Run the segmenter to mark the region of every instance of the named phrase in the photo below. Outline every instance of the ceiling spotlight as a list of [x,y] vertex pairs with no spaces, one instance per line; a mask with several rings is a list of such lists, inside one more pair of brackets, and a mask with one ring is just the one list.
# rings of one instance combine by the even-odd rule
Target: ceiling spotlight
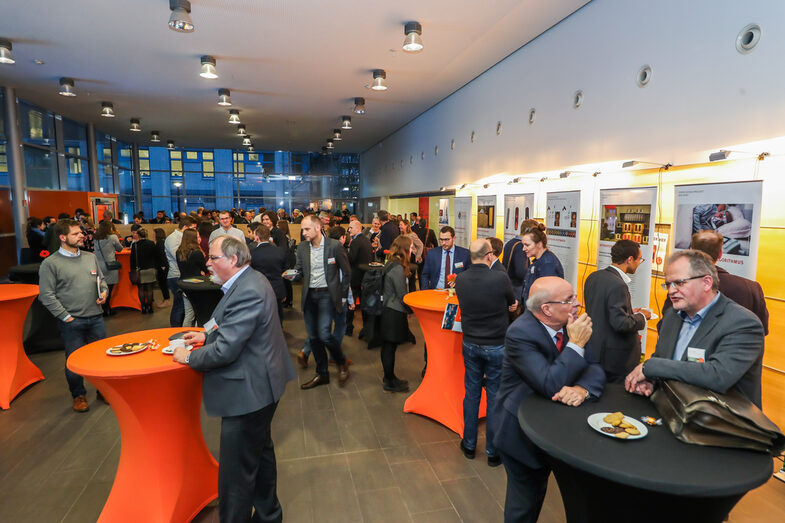
[[240,121],[239,114],[239,110],[236,110],[232,109],[234,110],[229,110],[229,114],[230,114],[229,118],[228,123],[237,125],[241,123]]
[[710,154],[709,159],[710,162],[726,160],[729,156],[731,152],[732,151],[726,150],[721,150]]
[[177,32],[190,33],[194,31],[195,27],[190,17],[191,5],[188,0],[169,0],[170,9],[172,12],[168,24],[169,28]]
[[252,152],[254,151],[254,147],[253,144],[251,144],[247,146],[247,150],[248,152]]
[[402,47],[405,52],[418,52],[423,49],[423,45],[421,37],[422,31],[422,27],[420,23],[416,22],[407,22],[405,25],[405,39]]
[[15,62],[12,55],[12,42],[6,39],[0,38],[0,64],[14,64]]
[[561,173],[559,175],[561,179],[564,179],[569,177],[571,173],[571,171],[565,171]]
[[71,97],[75,97],[76,95],[74,88],[74,80],[71,78],[64,77],[59,79],[59,83],[60,87],[59,94],[63,96]]
[[101,116],[103,117],[110,118],[114,118],[115,114],[113,108],[113,104],[110,102],[102,102]]
[[245,125],[238,125],[237,131],[237,135],[242,136],[246,136],[247,134]]
[[336,141],[341,141],[342,139],[341,133],[341,129],[333,129],[333,140]]
[[334,143],[332,139],[328,139],[326,144],[326,148],[329,150],[335,149],[334,148]]
[[382,69],[375,69],[373,72],[373,80],[369,88],[376,91],[383,91],[388,89],[388,86],[386,84],[386,72]]
[[242,143],[243,146],[248,146],[252,145],[251,139],[251,135],[247,135],[243,138]]
[[150,141],[153,142],[157,143],[161,141],[159,131],[152,131]]
[[345,115],[343,116],[342,117],[342,124],[341,128],[345,130],[347,130],[352,129],[351,118],[350,116]]
[[200,77],[208,79],[214,79],[218,78],[216,66],[216,59],[209,55],[205,55],[201,57],[201,64]]
[[232,104],[230,97],[230,89],[218,89],[218,105],[225,106],[231,106]]
[[440,192],[441,190],[442,192],[446,190],[446,187],[445,186],[441,186],[440,188]]
[[483,189],[484,188],[486,189],[490,187],[490,185],[491,184],[487,183],[483,185]]
[[356,97],[354,100],[354,104],[353,112],[357,114],[361,114],[361,115],[366,113],[365,103],[365,99],[361,97]]
[[130,128],[129,130],[133,132],[139,132],[142,130],[140,124],[140,120],[136,118],[132,118],[130,121]]
[[521,177],[517,177],[513,179],[511,183],[519,183],[521,179]]
[[167,140],[167,148],[170,150],[174,150],[175,146],[175,145],[173,140]]
[[632,160],[630,161],[626,161],[622,163],[622,168],[627,168],[635,166],[639,164],[655,165],[667,170],[673,165],[670,163],[664,164],[653,162]]
[[632,167],[638,164],[640,162],[633,160],[631,161],[627,161],[623,162],[622,167],[623,168],[627,168]]
[[460,190],[464,189],[467,185],[468,184],[463,183],[465,184],[463,184],[457,188]]

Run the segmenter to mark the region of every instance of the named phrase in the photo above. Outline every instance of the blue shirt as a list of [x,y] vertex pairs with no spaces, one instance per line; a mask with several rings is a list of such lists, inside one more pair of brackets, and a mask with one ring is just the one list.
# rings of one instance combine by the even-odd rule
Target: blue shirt
[[437,289],[442,289],[446,288],[445,262],[444,256],[447,251],[450,255],[450,262],[451,266],[450,269],[452,270],[454,263],[455,248],[454,243],[450,250],[446,251],[442,248],[442,257],[440,262],[440,266],[439,279],[436,286]]
[[221,286],[221,289],[225,295],[230,289],[236,280],[243,272],[249,268],[249,265],[246,265],[241,269]]
[[705,307],[699,311],[691,318],[683,311],[676,311],[683,321],[672,359],[675,361],[681,361],[690,342],[710,308],[717,302],[721,293],[718,292],[714,299]]

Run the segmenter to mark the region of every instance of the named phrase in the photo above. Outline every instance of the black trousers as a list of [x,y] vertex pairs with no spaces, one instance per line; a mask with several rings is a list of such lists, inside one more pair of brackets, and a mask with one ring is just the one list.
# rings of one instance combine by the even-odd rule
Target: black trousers
[[[222,418],[220,442],[218,487],[219,493],[219,515],[221,523],[248,522],[282,522],[282,509],[276,493],[277,470],[273,444],[271,436],[271,422],[278,403],[273,403],[257,411],[242,415]],[[251,508],[256,509],[252,518]]]
[[533,469],[503,452],[499,451],[507,474],[507,482],[504,512],[504,523],[537,523],[545,496],[550,469],[546,467]]

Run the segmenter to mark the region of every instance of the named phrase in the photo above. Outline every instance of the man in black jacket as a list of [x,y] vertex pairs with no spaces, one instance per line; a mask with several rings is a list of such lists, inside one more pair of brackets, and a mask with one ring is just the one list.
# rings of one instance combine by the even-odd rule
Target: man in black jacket
[[509,323],[507,312],[515,310],[517,304],[509,279],[504,272],[490,270],[492,250],[489,240],[477,239],[470,244],[470,258],[472,263],[469,269],[458,274],[455,286],[461,312],[461,322],[463,333],[463,354],[465,369],[465,395],[463,403],[464,431],[460,446],[466,458],[473,460],[477,441],[478,418],[483,376],[486,378],[487,411],[486,426],[486,453],[489,466],[499,466],[501,460],[493,445],[493,425],[491,417],[500,383],[504,349],[504,338]]
[[[360,265],[367,265],[373,261],[373,254],[370,242],[362,233],[362,224],[357,220],[350,222],[348,229],[350,240],[348,252],[348,257],[351,269],[351,287],[353,298],[358,299],[361,295],[361,287],[364,271],[360,269]],[[354,309],[350,309],[347,313],[347,318],[346,335],[352,336],[353,332]],[[362,315],[364,328],[366,324],[366,314],[363,310]]]
[[638,332],[646,327],[646,323],[652,313],[647,309],[632,308],[628,285],[631,281],[628,274],[634,274],[643,261],[640,246],[632,240],[618,240],[611,249],[611,265],[602,270],[596,271],[587,277],[584,286],[584,297],[586,304],[586,312],[593,320],[593,331],[590,339],[591,345],[588,356],[594,361],[598,361],[605,372],[608,382],[622,383],[631,370],[639,363],[641,354],[641,344]]
[[251,267],[265,276],[270,283],[276,297],[278,314],[281,325],[283,320],[283,301],[286,296],[286,291],[283,281],[282,274],[286,269],[286,251],[274,245],[270,240],[270,229],[266,226],[262,224],[256,224],[254,235],[257,245],[251,252]]
[[376,247],[376,255],[382,260],[385,256],[384,251],[389,250],[395,238],[401,234],[398,226],[390,220],[390,216],[388,212],[384,210],[380,210],[378,216],[382,224],[380,228],[380,232],[378,236],[378,241]]

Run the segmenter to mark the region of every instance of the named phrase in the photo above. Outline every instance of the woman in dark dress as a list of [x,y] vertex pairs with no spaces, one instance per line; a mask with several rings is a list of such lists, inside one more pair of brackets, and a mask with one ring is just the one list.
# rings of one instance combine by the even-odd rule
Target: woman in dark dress
[[[290,237],[289,221],[282,219],[277,222],[276,227],[283,233],[286,240],[286,245],[285,249],[287,254],[286,261],[286,269],[293,269],[296,262],[296,241]],[[283,279],[286,292],[286,296],[282,306],[287,308],[291,308],[293,304],[293,289],[291,281],[285,278]]]
[[522,297],[522,304],[524,308],[531,286],[538,278],[546,276],[555,276],[563,278],[564,274],[563,268],[557,256],[551,251],[547,249],[547,237],[544,224],[538,222],[537,226],[533,227],[522,236],[522,245],[527,257],[533,259],[524,277],[524,285]]
[[165,307],[169,305],[170,295],[167,279],[169,266],[165,251],[165,246],[166,234],[163,228],[154,228],[155,235],[156,253],[156,276],[157,282],[162,294],[163,300],[156,305],[161,308]]
[[381,336],[382,340],[381,357],[382,366],[384,371],[383,390],[387,392],[404,392],[409,390],[408,381],[397,378],[394,373],[395,353],[398,345],[407,341],[408,331],[407,307],[403,304],[403,298],[408,289],[407,278],[411,276],[410,269],[410,257],[415,251],[412,239],[407,236],[399,236],[393,242],[390,248],[389,260],[384,268],[383,302],[384,306],[381,318]]
[[131,247],[130,260],[130,266],[132,271],[138,269],[139,273],[138,293],[142,309],[142,314],[149,314],[153,313],[153,301],[154,285],[156,281],[157,255],[156,244],[147,238],[147,232],[144,228],[140,228],[133,232],[134,238],[134,242]]
[[[209,270],[206,266],[206,259],[201,249],[199,242],[199,236],[196,230],[192,229],[187,229],[183,231],[182,242],[176,253],[176,256],[180,273],[180,279],[190,278],[209,274]],[[188,327],[194,326],[195,316],[194,310],[186,296],[184,294],[185,315],[183,326]]]
[[203,220],[198,223],[197,230],[199,235],[200,241],[199,239],[200,246],[206,258],[209,254],[209,240],[210,236],[214,229],[213,224],[207,220]]
[[273,211],[267,211],[262,214],[261,223],[268,227],[270,231],[271,238],[274,244],[280,248],[285,249],[288,245],[283,232],[275,226],[278,220],[277,214]]

